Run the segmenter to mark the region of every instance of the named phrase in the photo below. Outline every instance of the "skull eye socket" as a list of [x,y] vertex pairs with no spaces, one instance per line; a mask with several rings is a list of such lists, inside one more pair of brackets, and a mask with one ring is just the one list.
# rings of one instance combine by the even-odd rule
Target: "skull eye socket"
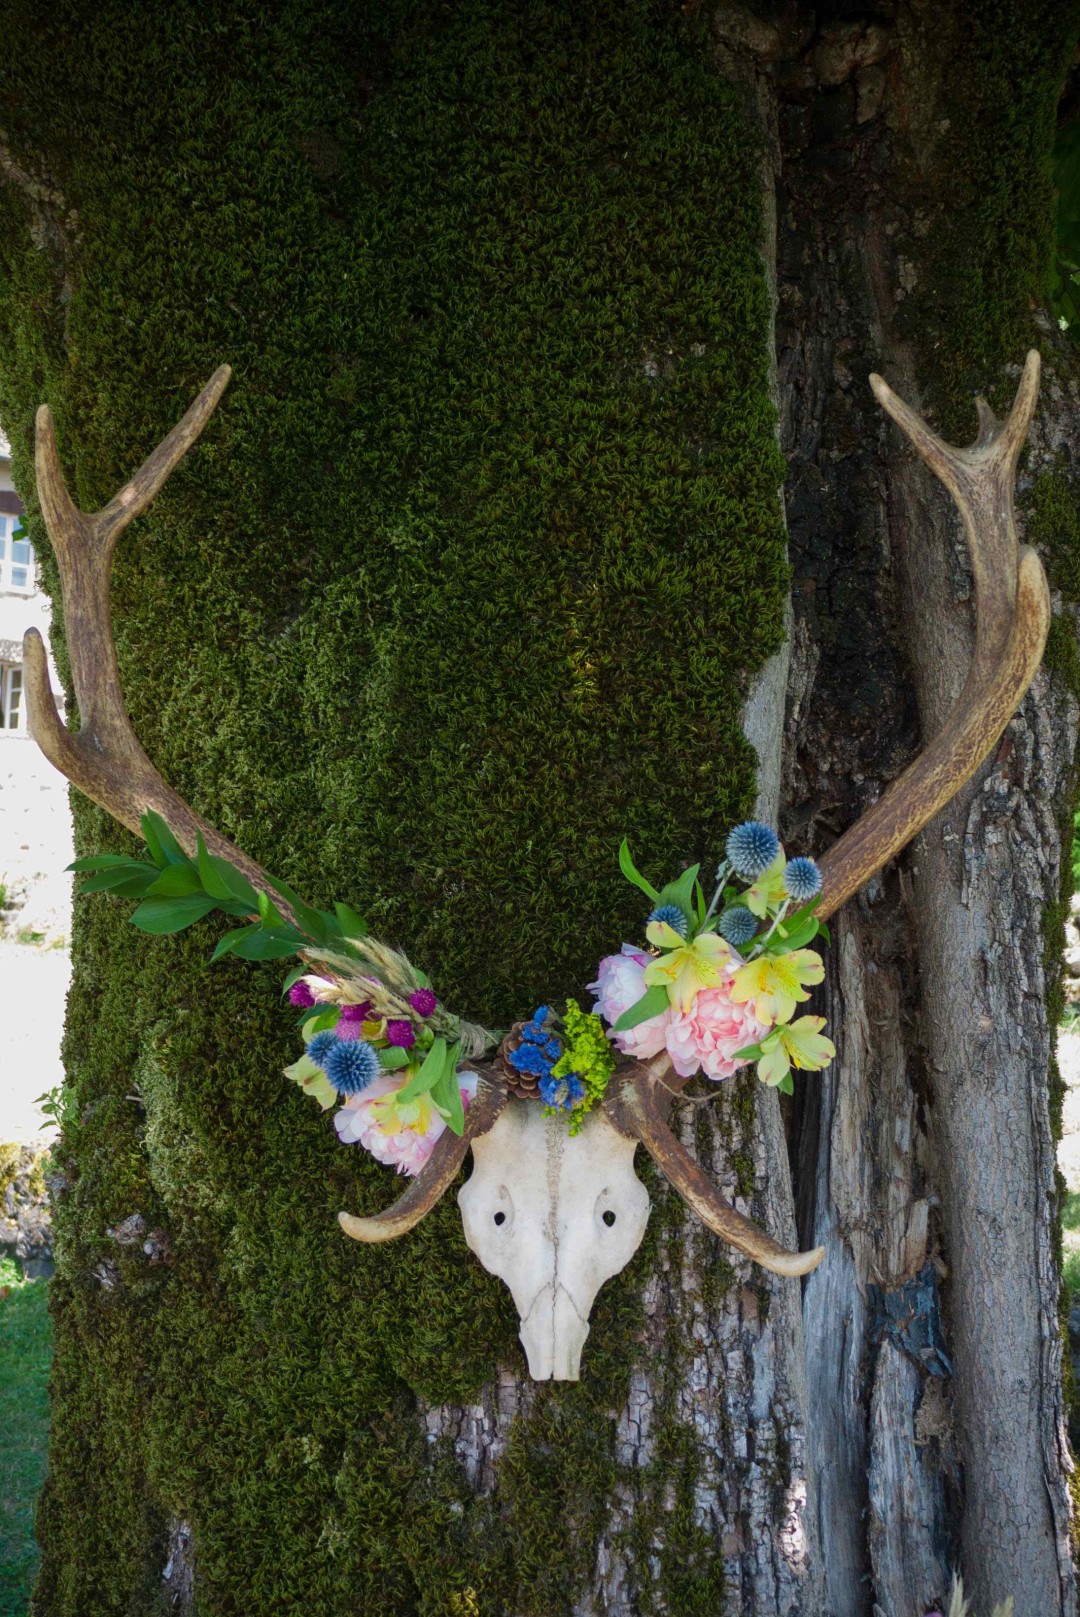
[[603,1223],[609,1228],[615,1225],[616,1221],[616,1213],[609,1209],[601,1214]]
[[493,1221],[496,1226],[500,1226],[505,1223],[506,1217],[506,1213],[500,1210],[493,1215]]

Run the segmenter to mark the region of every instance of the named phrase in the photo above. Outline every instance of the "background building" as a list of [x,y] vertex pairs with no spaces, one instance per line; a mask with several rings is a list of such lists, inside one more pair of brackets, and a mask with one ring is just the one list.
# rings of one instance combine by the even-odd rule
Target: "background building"
[[[40,588],[35,555],[21,528],[22,504],[11,482],[10,446],[0,434],[0,935],[32,942],[54,943],[68,934],[70,914],[70,878],[64,871],[72,856],[67,782],[51,767],[31,739],[27,726],[22,659],[23,634],[36,626],[49,644],[50,603]],[[63,701],[55,669],[50,656],[50,676],[56,700]]]

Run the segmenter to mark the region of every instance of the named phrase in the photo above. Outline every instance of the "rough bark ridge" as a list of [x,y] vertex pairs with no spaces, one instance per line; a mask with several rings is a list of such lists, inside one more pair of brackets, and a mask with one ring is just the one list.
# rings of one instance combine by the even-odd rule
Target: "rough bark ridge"
[[[837,919],[827,995],[840,1055],[819,1085],[806,1085],[797,1118],[801,1237],[829,1244],[829,1256],[804,1291],[811,1425],[827,1611],[917,1611],[940,1601],[951,1564],[961,1562],[978,1610],[1012,1592],[1033,1611],[1074,1610],[1053,1237],[1055,1202],[1042,913],[1057,902],[1061,876],[1061,815],[1072,793],[1077,704],[1064,679],[1044,671],[989,766],[907,857]],[[934,405],[934,363],[918,335],[948,301],[928,243],[971,198],[954,194],[949,124],[972,90],[950,68],[971,18],[912,6],[871,22],[823,21],[806,54],[777,72],[783,146],[779,240],[779,345],[796,622],[786,793],[787,833],[818,847],[892,777],[922,735],[936,732],[958,688],[970,654],[969,584],[959,527],[941,490],[875,413],[864,377],[877,368],[913,403]],[[1049,369],[1024,487],[1073,444],[1076,364],[1048,320],[1037,335]]]

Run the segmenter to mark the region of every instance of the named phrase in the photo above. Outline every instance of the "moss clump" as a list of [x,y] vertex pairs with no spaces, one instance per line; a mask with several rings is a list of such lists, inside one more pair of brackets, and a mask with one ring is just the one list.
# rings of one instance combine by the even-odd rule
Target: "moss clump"
[[1080,602],[1080,497],[1075,482],[1062,458],[1054,469],[1041,473],[1034,481],[1026,505],[1028,542],[1038,547],[1045,563],[1050,584],[1070,603]]
[[931,139],[912,166],[912,205],[917,212],[935,209],[934,228],[927,232],[920,279],[926,292],[905,304],[904,331],[924,358],[946,436],[962,443],[974,435],[973,394],[989,390],[997,407],[1007,403],[1009,390],[1001,375],[1035,339],[1031,310],[1046,301],[1055,246],[1055,217],[1052,158],[1058,102],[1080,30],[1080,3],[1070,0],[964,0],[944,18],[935,13],[933,21],[946,93]]
[[[136,728],[161,771],[212,821],[318,903],[346,897],[432,973],[444,999],[489,1024],[576,990],[639,915],[613,856],[622,834],[659,870],[709,856],[752,800],[753,759],[737,728],[741,679],[778,645],[786,572],[767,369],[768,293],[759,257],[759,150],[742,108],[675,7],[646,0],[585,6],[286,0],[282,6],[59,2],[48,15],[19,0],[10,8],[4,134],[26,172],[49,174],[48,200],[0,191],[0,411],[48,578],[53,576],[29,475],[33,409],[50,400],[76,496],[90,509],[111,495],[222,359],[237,376],[202,444],[120,549],[113,592],[120,660]],[[200,1613],[406,1614],[568,1612],[591,1573],[605,1497],[622,1483],[614,1427],[640,1334],[649,1248],[598,1300],[581,1387],[539,1389],[485,1496],[476,1496],[450,1449],[428,1442],[419,1403],[473,1399],[501,1361],[523,1370],[510,1295],[468,1256],[453,1196],[393,1250],[363,1248],[340,1237],[338,1208],[377,1209],[398,1187],[367,1155],[339,1147],[328,1121],[279,1075],[296,1048],[273,969],[205,965],[212,938],[145,939],[108,900],[79,905],[68,1029],[52,1471],[42,1503],[41,1617],[156,1612],[172,1520],[192,1525]],[[690,1516],[697,1448],[674,1409],[649,1485],[681,1501],[659,1561],[636,1562],[642,1610],[715,1611],[717,1548]],[[136,1211],[170,1238],[170,1261],[153,1266],[106,1231]],[[78,806],[79,851],[127,843],[100,811]]]

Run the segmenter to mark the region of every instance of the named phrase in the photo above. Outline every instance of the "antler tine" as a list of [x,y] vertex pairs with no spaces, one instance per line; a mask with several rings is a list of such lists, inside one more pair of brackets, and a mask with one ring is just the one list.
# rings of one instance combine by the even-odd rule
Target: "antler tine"
[[506,1101],[505,1089],[497,1079],[490,1079],[481,1074],[477,1093],[466,1109],[464,1131],[460,1137],[447,1130],[440,1136],[427,1163],[401,1196],[381,1214],[365,1217],[339,1212],[338,1219],[342,1230],[353,1239],[368,1244],[375,1244],[395,1239],[415,1227],[434,1207],[452,1183],[463,1163],[473,1140],[493,1126]]
[[109,610],[109,582],[115,541],[132,519],[143,511],[205,427],[232,373],[228,365],[219,368],[184,416],[119,493],[99,513],[83,513],[71,500],[62,471],[51,410],[42,405],[37,414],[35,462],[39,500],[60,570],[66,635],[81,723],[78,732],[69,731],[59,717],[51,693],[45,647],[36,629],[24,636],[27,705],[33,737],[51,762],[76,786],[136,834],[145,809],[159,812],[188,853],[194,852],[200,831],[209,849],[226,858],[260,888],[271,888],[263,870],[192,810],[160,776],[136,738],[124,704]]
[[824,1255],[824,1246],[805,1253],[791,1252],[742,1215],[722,1197],[705,1172],[680,1142],[663,1117],[657,1095],[658,1073],[648,1070],[634,1074],[617,1087],[613,1085],[605,1099],[605,1108],[616,1126],[643,1145],[673,1187],[707,1227],[729,1245],[747,1255],[771,1272],[787,1276],[805,1276],[818,1266]]
[[1038,352],[1029,352],[1014,404],[1006,421],[999,424],[984,400],[977,401],[980,426],[975,444],[965,450],[946,444],[876,375],[869,378],[877,399],[910,439],[922,459],[949,490],[961,514],[970,549],[976,596],[976,635],[972,663],[962,691],[941,732],[877,802],[822,858],[823,891],[817,912],[822,919],[834,912],[913,838],[973,775],[995,746],[1027,690],[1042,657],[1050,620],[1049,594],[1042,566],[1034,550],[1017,544],[1014,508],[1014,482],[1017,460],[1028,431],[1037,399],[1040,369]]

